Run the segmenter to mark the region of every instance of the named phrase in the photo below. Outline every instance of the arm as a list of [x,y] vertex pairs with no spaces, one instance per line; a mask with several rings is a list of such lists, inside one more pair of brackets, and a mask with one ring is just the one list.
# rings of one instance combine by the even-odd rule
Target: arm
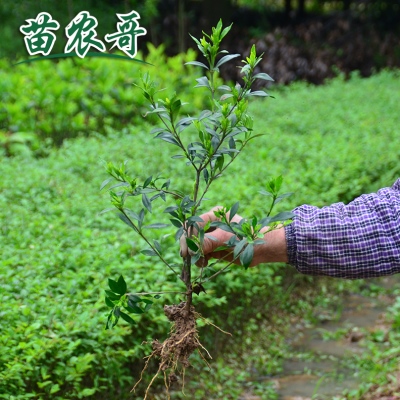
[[385,188],[375,193],[361,196],[347,205],[337,203],[330,206],[321,208],[305,205],[296,208],[293,212],[296,216],[292,224],[285,228],[289,263],[295,266],[299,272],[314,275],[325,275],[344,278],[368,278],[400,273],[400,179],[390,188]]
[[[375,193],[361,196],[347,205],[340,203],[321,208],[305,205],[296,208],[292,211],[296,216],[290,225],[264,234],[265,244],[256,246],[252,266],[270,262],[289,262],[301,273],[313,275],[324,275],[349,279],[376,277],[400,273],[400,179],[390,188],[385,188]],[[228,251],[213,251],[230,238],[231,234],[220,229],[216,229],[205,236],[203,247],[204,257],[196,263],[201,267],[206,266],[210,258],[232,260]],[[214,213],[215,208],[200,217],[205,221],[216,220]],[[188,250],[183,236],[181,242],[181,252],[184,257]],[[239,222],[241,217],[235,214],[234,221]]]
[[[254,266],[261,263],[276,262],[288,262],[285,232],[283,228],[281,228],[265,233],[264,238],[264,244],[254,246],[254,255],[253,260],[250,266]],[[218,228],[205,234],[203,246],[203,250],[204,258],[201,258],[196,264],[200,267],[206,267],[210,258],[223,259],[227,261],[232,261],[231,251],[215,251],[218,247],[223,246],[233,234]],[[215,221],[218,219],[213,212],[221,207],[217,206],[201,216],[204,222],[199,225],[203,225],[209,221]],[[188,250],[184,236],[182,236],[180,241],[181,255],[186,257]],[[236,214],[231,221],[238,222],[243,218]],[[237,259],[234,264],[240,264],[239,259]],[[264,232],[268,229],[264,227]]]

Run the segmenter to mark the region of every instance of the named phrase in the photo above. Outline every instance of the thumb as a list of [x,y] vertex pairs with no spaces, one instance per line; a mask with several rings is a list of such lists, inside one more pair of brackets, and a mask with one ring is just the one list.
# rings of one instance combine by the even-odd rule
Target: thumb
[[[202,222],[198,222],[197,224],[201,229],[205,226],[207,222],[212,221],[210,222],[216,221],[219,219],[215,216],[214,211],[216,211],[222,208],[222,206],[216,206],[211,209],[211,210],[199,216],[204,221]],[[186,257],[189,253],[189,251],[186,240],[186,236],[184,233],[180,238],[180,253],[181,257]],[[193,229],[193,234],[197,236],[197,231]],[[215,248],[219,246],[214,247]]]

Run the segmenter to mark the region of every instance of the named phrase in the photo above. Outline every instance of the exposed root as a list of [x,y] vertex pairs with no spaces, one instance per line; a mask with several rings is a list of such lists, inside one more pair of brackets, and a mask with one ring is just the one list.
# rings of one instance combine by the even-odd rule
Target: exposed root
[[207,349],[200,343],[196,323],[196,319],[201,318],[208,324],[213,326],[225,334],[230,334],[222,330],[204,318],[191,306],[189,312],[186,307],[186,303],[183,302],[178,305],[164,306],[164,312],[167,317],[172,323],[171,331],[168,338],[162,343],[156,339],[152,341],[152,345],[153,351],[147,358],[145,365],[141,373],[140,378],[131,391],[135,391],[138,385],[142,380],[144,373],[148,367],[150,361],[153,357],[157,357],[159,361],[158,369],[146,389],[144,399],[146,400],[150,389],[155,380],[162,370],[164,377],[164,383],[167,393],[168,400],[170,398],[169,391],[172,385],[178,381],[178,377],[175,372],[178,372],[178,365],[182,365],[182,393],[184,388],[185,369],[190,366],[189,358],[193,352],[197,350],[202,358],[210,369],[212,369],[200,349],[204,351],[210,359],[212,358]]
[[154,355],[155,355],[155,351],[154,351],[148,356],[144,358],[148,358],[147,359],[145,363],[145,365],[141,372],[140,377],[140,379],[136,382],[134,386],[131,390],[131,392],[135,391],[136,388],[142,380],[144,372],[145,372],[148,366],[149,362]]
[[196,312],[195,311],[195,315],[196,319],[200,318],[201,319],[207,324],[212,326],[219,330],[221,332],[230,336],[232,336],[232,334],[221,329],[221,328],[214,324],[212,322],[205,318],[200,314]]
[[202,359],[206,364],[208,367],[210,371],[211,369],[211,367],[207,360],[205,358],[202,352],[198,349],[197,349],[199,354]]

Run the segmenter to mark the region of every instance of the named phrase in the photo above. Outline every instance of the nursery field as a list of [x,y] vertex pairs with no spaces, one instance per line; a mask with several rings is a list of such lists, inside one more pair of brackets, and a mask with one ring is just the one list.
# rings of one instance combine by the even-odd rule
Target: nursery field
[[[0,400],[44,399],[97,399],[118,400],[143,398],[144,384],[135,395],[129,393],[139,375],[149,346],[141,343],[155,338],[162,339],[170,328],[161,305],[180,300],[171,294],[164,295],[132,326],[121,321],[113,330],[105,330],[108,309],[103,299],[108,279],[123,275],[129,287],[139,292],[144,289],[155,292],[168,291],[176,287],[176,277],[164,266],[140,253],[145,245],[112,213],[99,214],[110,205],[107,192],[98,190],[107,176],[103,162],[127,163],[127,167],[142,179],[170,170],[176,178],[174,186],[182,190],[192,185],[184,161],[171,159],[175,148],[150,136],[155,119],[141,119],[143,103],[138,100],[139,92],[129,92],[141,68],[120,67],[132,74],[121,88],[116,72],[110,73],[114,80],[108,97],[99,95],[107,86],[108,61],[92,60],[85,66],[60,61],[55,69],[83,91],[76,100],[67,85],[47,85],[45,95],[39,86],[32,89],[33,99],[27,92],[36,74],[44,83],[51,68],[39,63],[26,68],[25,78],[15,69],[11,71],[9,81],[2,79],[2,97],[9,102],[2,108],[3,122],[12,119],[24,126],[25,135],[12,139],[19,132],[0,132],[0,145],[3,150],[0,166],[0,303]],[[400,100],[400,77],[398,72],[383,71],[365,80],[354,74],[349,81],[339,77],[319,87],[300,83],[285,87],[271,87],[267,90],[274,98],[252,101],[250,107],[256,132],[265,134],[251,142],[228,172],[218,180],[208,196],[210,207],[219,204],[229,206],[239,200],[241,216],[262,216],[268,209],[260,193],[268,177],[284,176],[283,191],[295,193],[279,205],[279,211],[286,211],[305,203],[321,206],[340,201],[347,203],[357,196],[390,185],[400,176],[399,106]],[[335,313],[345,293],[361,292],[368,296],[390,295],[392,303],[386,325],[391,327],[389,336],[366,335],[364,347],[370,349],[351,362],[363,385],[339,398],[360,399],[374,383],[384,387],[396,372],[400,333],[400,292],[394,287],[383,291],[376,281],[348,281],[300,275],[290,266],[275,263],[245,270],[239,267],[219,276],[194,300],[201,314],[233,336],[228,336],[213,328],[199,329],[202,341],[213,356],[210,373],[200,357],[195,356],[185,384],[186,398],[204,399],[239,399],[247,390],[265,400],[277,398],[276,387],[251,379],[255,368],[259,375],[276,375],[281,372],[284,359],[290,355],[289,342],[297,325],[314,323],[316,312]],[[180,250],[173,238],[176,229],[172,226],[156,232],[169,248],[166,258],[173,258]],[[189,103],[188,110],[195,112],[203,103],[185,79],[183,100]],[[155,399],[165,399],[161,378],[150,396]],[[72,96],[69,103],[75,116],[70,120],[62,105],[66,97]],[[178,389],[172,398],[185,398]],[[168,74],[163,71],[162,83],[168,82]],[[149,70],[157,81],[158,70]],[[31,117],[17,117],[25,112],[31,113]],[[98,117],[86,120],[91,111]],[[130,102],[135,105],[135,113],[129,110]],[[15,93],[21,93],[21,108]],[[71,123],[70,139],[65,137]],[[96,74],[102,74],[103,80],[96,80]],[[147,382],[154,371],[150,367]],[[5,88],[12,81],[13,90]],[[57,132],[52,139],[52,126]],[[178,60],[173,69],[179,71]]]

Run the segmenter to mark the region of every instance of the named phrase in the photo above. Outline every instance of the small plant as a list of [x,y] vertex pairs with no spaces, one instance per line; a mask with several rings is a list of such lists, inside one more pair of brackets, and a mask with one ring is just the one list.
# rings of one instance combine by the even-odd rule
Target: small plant
[[[253,121],[247,112],[249,98],[253,96],[269,96],[263,91],[252,91],[252,86],[257,79],[272,81],[271,77],[264,73],[254,73],[260,59],[253,45],[249,56],[242,61],[241,72],[243,76],[243,84],[216,86],[220,66],[239,56],[220,49],[220,44],[232,26],[223,28],[221,20],[209,35],[205,34],[200,40],[193,38],[208,64],[195,61],[187,63],[205,69],[205,75],[197,79],[197,88],[205,88],[208,94],[210,107],[195,117],[181,116],[183,104],[176,94],[169,98],[159,99],[156,86],[147,73],[143,75],[139,86],[150,105],[150,113],[155,114],[162,125],[151,132],[155,137],[175,146],[179,152],[171,158],[179,162],[181,158],[193,172],[192,192],[186,193],[173,189],[172,179],[150,176],[142,182],[128,173],[126,162],[118,166],[107,162],[106,169],[110,176],[101,186],[101,190],[113,182],[109,189],[112,206],[118,210],[118,216],[146,242],[148,247],[141,252],[146,255],[158,257],[161,262],[176,275],[178,291],[186,300],[178,304],[164,306],[164,312],[172,324],[171,335],[162,343],[156,340],[152,342],[153,351],[148,357],[143,372],[153,357],[159,358],[159,368],[147,388],[145,396],[157,376],[162,372],[167,390],[171,382],[176,381],[179,368],[184,375],[184,369],[190,365],[189,356],[197,350],[204,360],[208,352],[200,342],[195,320],[202,317],[195,310],[193,303],[193,293],[198,295],[206,289],[207,282],[226,271],[238,260],[245,269],[250,266],[254,252],[254,247],[262,243],[265,232],[273,230],[282,225],[288,223],[293,213],[285,212],[272,216],[273,207],[290,194],[279,194],[283,177],[269,180],[261,194],[271,197],[271,204],[265,218],[234,219],[239,207],[238,201],[229,208],[224,207],[214,212],[219,221],[205,223],[200,217],[203,202],[214,181],[220,177],[241,153],[251,140],[261,135],[253,132]],[[124,279],[121,275],[117,281],[109,279],[110,290],[106,290],[106,304],[111,308],[105,329],[115,326],[120,318],[133,325],[136,321],[128,314],[141,314],[147,311],[162,294],[149,292],[129,293]],[[214,269],[217,261],[204,268],[192,268],[202,255],[202,246],[206,232],[218,227],[233,234],[223,248],[230,249],[233,255],[233,260],[218,270]],[[170,263],[163,255],[163,247],[160,240],[150,238],[149,232],[153,229],[168,227],[172,225],[177,228],[175,240],[185,237],[190,252],[177,263]],[[149,225],[145,224],[147,213],[152,213],[154,202],[160,200],[167,202],[164,212],[169,220],[167,224],[161,220]],[[136,201],[136,208],[131,208]]]

